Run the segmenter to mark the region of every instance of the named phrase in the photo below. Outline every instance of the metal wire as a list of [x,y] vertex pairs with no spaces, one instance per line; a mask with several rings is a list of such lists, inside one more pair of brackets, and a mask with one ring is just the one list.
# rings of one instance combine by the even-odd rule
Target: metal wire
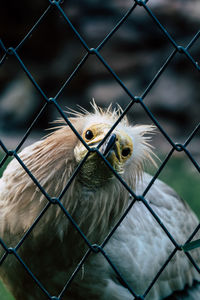
[[[61,299],[67,294],[71,284],[85,262],[91,254],[103,255],[114,271],[121,284],[126,287],[135,299],[144,299],[152,288],[165,268],[175,255],[177,251],[183,251],[198,272],[200,272],[198,265],[187,250],[190,246],[191,241],[200,228],[200,224],[190,235],[184,245],[179,245],[175,239],[167,229],[159,217],[146,200],[145,197],[147,193],[151,188],[154,182],[165,167],[174,152],[178,152],[183,151],[195,168],[200,172],[200,166],[189,150],[188,147],[200,128],[200,124],[197,125],[188,137],[184,144],[178,144],[174,142],[148,107],[144,102],[145,97],[150,93],[152,88],[168,67],[172,63],[175,56],[182,56],[189,61],[195,73],[200,71],[199,63],[197,63],[189,51],[196,43],[200,36],[200,30],[196,33],[186,47],[177,43],[150,8],[147,1],[135,0],[132,6],[116,25],[99,44],[96,48],[90,48],[85,40],[74,26],[62,7],[62,1],[57,0],[49,0],[48,6],[29,31],[15,48],[10,44],[7,48],[2,40],[0,40],[0,45],[3,55],[0,61],[0,66],[6,63],[6,58],[12,55],[40,94],[44,102],[43,106],[33,122],[16,148],[10,151],[0,139],[0,148],[6,154],[0,163],[0,167],[4,166],[9,156],[15,157],[28,175],[47,200],[47,204],[18,243],[13,248],[9,248],[0,237],[0,246],[4,249],[5,253],[0,259],[0,267],[10,255],[15,257],[35,282],[48,299]],[[96,58],[122,88],[130,99],[123,113],[109,131],[105,138],[95,150],[103,161],[114,174],[119,181],[129,193],[131,201],[128,207],[117,223],[108,235],[100,245],[93,245],[84,234],[69,213],[62,204],[62,198],[67,191],[83,165],[91,151],[90,147],[86,144],[66,115],[58,103],[58,98],[62,95],[64,88],[70,84],[72,79],[80,70],[91,55],[96,56]],[[160,167],[143,193],[143,195],[136,195],[127,184],[115,171],[109,163],[100,152],[99,148],[121,120],[137,102],[159,130],[170,146],[170,150]],[[87,155],[74,172],[58,198],[51,197],[40,183],[34,176],[19,156],[18,152],[33,129],[35,124],[48,105],[53,105],[74,133],[80,140],[88,150]],[[143,295],[138,295],[128,283],[126,278],[122,276],[112,260],[106,252],[104,248],[118,227],[137,201],[140,201],[146,208],[168,237],[172,244],[173,248],[171,253],[155,276],[147,287]],[[56,296],[51,295],[28,267],[18,253],[18,251],[35,227],[52,205],[57,205],[84,241],[89,249],[75,269],[73,273],[66,283],[61,293]],[[126,85],[114,71],[110,65],[100,53],[101,49],[105,47],[107,43],[134,12],[137,6],[143,7],[144,10],[160,30],[165,38],[172,45],[173,50],[150,83],[140,96],[134,95]],[[39,84],[35,79],[19,54],[18,51],[34,31],[40,27],[41,21],[45,19],[51,10],[56,10],[64,20],[67,26],[69,26],[80,43],[86,52],[78,65],[74,66],[74,70],[57,93],[54,98],[49,98]]]

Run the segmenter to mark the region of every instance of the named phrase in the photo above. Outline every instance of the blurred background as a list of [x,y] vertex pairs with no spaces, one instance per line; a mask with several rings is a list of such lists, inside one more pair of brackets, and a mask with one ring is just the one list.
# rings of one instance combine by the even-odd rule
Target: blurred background
[[[105,44],[100,53],[113,70],[128,88],[133,95],[141,96],[167,59],[174,50],[173,46],[152,19],[142,7],[137,6],[126,21]],[[23,62],[36,81],[48,97],[55,97],[86,53],[86,51],[65,20],[54,6],[47,14],[25,42],[18,48],[18,53]],[[145,97],[144,102],[164,129],[174,142],[184,143],[199,122],[200,108],[200,78],[199,73],[184,54],[176,54],[168,66]],[[25,74],[14,56],[10,56],[1,64],[0,71],[0,138],[8,149],[15,149],[23,136],[45,103],[43,98]],[[94,54],[90,55],[85,63],[59,95],[58,102],[63,109],[72,108],[77,110],[77,104],[89,110],[92,97],[100,107],[106,107],[112,102],[114,107],[118,102],[123,109],[129,104],[130,98]],[[101,0],[67,0],[61,5],[67,16],[91,49],[97,47],[132,6],[135,1],[129,0],[117,0],[113,1]],[[186,47],[200,28],[200,0],[153,0],[148,2],[149,7],[176,42],[180,45]],[[48,0],[24,1],[2,1],[0,13],[0,37],[6,47],[17,47],[34,25],[50,4]],[[189,204],[200,217],[200,197],[199,172],[185,154],[181,153],[174,153],[159,177],[172,186]],[[37,140],[46,134],[45,129],[51,126],[51,122],[60,116],[53,105],[48,105],[35,124],[23,147]],[[171,149],[171,145],[158,130],[152,142],[161,164],[167,154]],[[152,121],[139,104],[135,104],[129,112],[128,117],[131,123],[148,123],[152,125]],[[200,164],[200,129],[189,144],[187,148],[197,163]],[[189,50],[195,61],[200,61],[200,41],[199,38]],[[1,299],[10,299],[2,293],[0,288]],[[5,54],[0,47],[0,60]],[[8,162],[8,160],[1,170],[0,175]],[[0,158],[4,155],[0,149]],[[152,175],[157,171],[153,168]]]

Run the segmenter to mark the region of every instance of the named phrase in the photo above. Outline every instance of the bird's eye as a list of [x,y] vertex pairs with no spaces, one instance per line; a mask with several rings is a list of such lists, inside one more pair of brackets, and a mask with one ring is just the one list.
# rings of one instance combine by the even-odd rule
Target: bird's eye
[[91,130],[87,130],[85,134],[85,137],[87,140],[91,140],[94,136],[92,131]]
[[130,148],[124,148],[122,151],[122,156],[126,157],[127,156],[129,155],[131,151]]

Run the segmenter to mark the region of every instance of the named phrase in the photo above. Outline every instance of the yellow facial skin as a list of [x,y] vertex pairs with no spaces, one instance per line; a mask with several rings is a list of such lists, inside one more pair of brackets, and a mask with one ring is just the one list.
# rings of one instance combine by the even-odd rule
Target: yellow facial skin
[[[116,130],[115,128],[114,132],[115,136],[115,141],[111,148],[105,156],[112,166],[116,172],[120,174],[123,173],[124,166],[125,162],[129,159],[132,154],[133,150],[133,144],[132,140],[127,133],[121,130]],[[92,152],[89,156],[85,163],[83,165],[81,169],[81,176],[84,177],[84,181],[89,181],[98,186],[101,182],[102,184],[108,179],[113,177],[113,174],[96,152]],[[93,148],[97,147],[102,140],[110,129],[109,125],[100,123],[92,125],[83,131],[82,137],[89,147]],[[77,162],[80,162],[84,158],[88,151],[82,143],[79,143],[74,152]],[[111,134],[102,146],[101,146],[99,150],[103,155],[104,153],[112,133]]]

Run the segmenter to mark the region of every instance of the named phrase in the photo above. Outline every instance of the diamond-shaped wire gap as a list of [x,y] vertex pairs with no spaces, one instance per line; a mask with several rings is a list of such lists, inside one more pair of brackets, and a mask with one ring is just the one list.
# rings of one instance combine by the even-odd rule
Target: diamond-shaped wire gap
[[103,46],[118,29],[122,23],[126,21],[127,17],[129,16],[136,6],[136,4],[133,5],[131,1],[127,1],[126,3],[120,3],[122,4],[103,2],[102,1],[97,4],[90,3],[90,6],[86,5],[82,2],[76,4],[76,8],[74,7],[74,3],[64,3],[60,4],[67,16],[71,9],[73,13],[70,19],[73,23],[75,27],[85,40],[91,48],[96,48],[98,45],[98,49],[102,48]]
[[178,152],[174,151],[174,152],[160,173],[159,178],[165,182],[170,186],[175,189],[175,190],[180,196],[182,198],[191,206],[198,216],[200,216],[200,208],[198,199],[200,178],[199,177],[199,173],[198,171],[184,152]]
[[165,269],[170,262],[173,258],[177,251],[176,247],[171,253],[167,259],[163,264],[155,276],[152,280],[150,284],[145,291],[143,295],[143,297],[146,297],[149,293],[153,287],[154,285],[159,279]]
[[60,14],[63,18],[66,24],[68,24],[76,37],[88,53],[90,50],[86,42],[81,35],[77,30],[66,13],[64,11],[60,4],[61,4],[61,1],[55,1],[49,0],[50,3],[57,8]]
[[129,212],[130,211],[137,200],[136,201],[136,197],[134,198],[131,196],[129,196],[130,201],[129,202],[127,207],[124,211],[122,215],[117,222],[116,222],[107,235],[104,239],[102,243],[101,244],[101,248],[103,249],[117,229],[126,217]]
[[[88,260],[92,261],[93,260],[97,263],[101,265],[105,264],[105,263],[110,265],[110,272],[112,272],[114,277],[116,277],[116,281],[120,283],[122,286],[122,291],[123,289],[123,285],[132,295],[137,296],[133,289],[131,287],[128,283],[128,282],[120,273],[120,271],[113,262],[107,254],[101,247],[97,245],[93,245],[94,249],[98,250],[93,252],[95,253],[91,253],[91,250],[88,250],[81,260],[74,272],[66,284],[59,296],[60,297],[64,296],[62,295],[67,295],[68,289],[70,289],[69,291],[75,287],[76,289],[77,282],[73,288],[73,281],[77,280],[76,279],[75,276],[77,277],[78,276],[78,272],[80,273],[81,271],[81,280],[77,283],[81,285],[80,286],[84,294],[84,283],[82,286],[81,281],[87,280],[87,272],[84,271],[85,267],[87,268],[87,264]],[[97,280],[98,280],[99,284],[103,284],[103,280],[101,283],[102,278],[99,273],[94,272],[92,278],[90,275],[90,282]],[[91,296],[97,296],[94,290],[91,292]],[[98,255],[98,260],[96,260],[96,255]],[[115,286],[120,288],[120,285]],[[139,299],[141,298],[136,298]]]
[[[89,56],[88,52],[81,60],[78,64],[74,69],[70,75],[62,85],[58,92],[57,93],[54,98],[56,100],[65,92],[65,88],[68,87],[68,90],[67,97],[71,98],[70,99],[71,104],[73,102],[73,98],[79,96],[75,94],[78,93],[80,93],[82,88],[83,89],[85,88],[83,87],[85,82],[84,81],[88,82],[87,81],[87,77],[86,80],[82,80],[80,79],[79,85],[79,89],[75,88],[71,82],[73,79],[77,74],[88,58]],[[76,102],[75,100],[74,102]]]
[[101,42],[98,46],[97,48],[98,52],[111,38],[118,30],[122,25],[122,24],[126,22],[128,18],[134,10],[136,8],[137,4],[135,3],[132,7],[128,9],[128,10],[119,21],[106,36]]
[[[159,78],[168,66],[174,57],[176,55],[176,61],[176,65],[178,65],[178,63],[177,62],[182,61],[183,65],[187,64],[186,63],[185,57],[181,56],[182,55],[178,56],[177,53],[178,51],[175,49],[170,55],[167,59],[166,61],[161,68],[154,77],[141,96],[142,99],[144,99]],[[189,42],[186,47],[185,50],[190,50],[191,47],[194,47],[194,44],[197,43],[197,39],[199,38],[200,34],[200,32],[198,32]],[[193,72],[193,76],[198,76],[198,74],[197,72]],[[182,69],[182,65],[181,65],[178,67]],[[190,70],[190,72],[192,72],[191,68]],[[189,66],[191,67],[191,65]]]
[[150,82],[155,74],[160,68],[162,64],[171,52],[173,48],[163,37],[161,33],[148,17],[143,8],[137,7],[122,26],[118,30],[107,43],[101,51],[101,53],[107,62],[120,77],[130,78],[135,84],[135,89],[138,96],[141,93],[146,85]]
[[41,88],[50,97],[56,94],[58,90],[62,85],[63,79],[71,74],[77,64],[86,53],[80,42],[75,38],[73,32],[60,15],[56,9],[51,9],[51,10],[40,25],[35,29],[30,38],[26,43],[28,45],[29,41],[35,45],[37,51],[28,52],[32,54],[27,56],[27,52],[22,52],[23,48],[18,49],[18,53],[26,66]]
[[197,111],[199,95],[198,96],[197,89],[198,81],[195,74],[195,70],[188,63],[185,72],[180,71],[180,67],[178,63],[177,55],[173,60],[173,64],[169,64],[166,70],[159,78],[145,98],[145,103],[148,103],[148,107],[155,116],[165,130],[170,136],[173,140],[176,136],[180,137],[183,136],[187,136],[194,127],[198,124],[198,120]]
[[[43,20],[47,15],[51,8],[50,4],[34,24],[28,31],[24,36],[23,38],[17,46],[17,47],[14,48],[17,50],[19,50],[20,47],[22,47],[26,40],[30,38],[32,34]],[[25,52],[25,49],[24,50]],[[32,49],[31,50],[32,52]]]
[[162,32],[165,36],[171,43],[177,51],[178,51],[182,54],[184,54],[186,58],[190,60],[190,61],[197,70],[200,70],[199,66],[190,54],[188,50],[185,49],[183,45],[178,45],[178,43],[173,39],[172,35],[170,35],[166,28],[162,25],[156,16],[148,6],[142,1],[142,5],[145,9],[152,19],[157,25],[161,30]]
[[[186,274],[186,276],[184,275],[188,272],[183,272],[184,268],[182,266],[180,269],[179,265],[180,259],[181,261],[181,265],[182,265],[187,268],[187,267],[190,268],[190,272],[194,274],[193,275],[194,281],[190,283],[192,284],[190,285],[194,286],[196,280],[198,283],[199,274],[198,276],[199,270],[198,266],[191,256],[190,253],[184,253],[175,249],[171,254],[165,264],[161,267],[160,272],[158,272],[150,285],[143,295],[145,297],[149,294],[149,290],[151,293],[151,289],[153,289],[155,284],[158,283],[161,287],[160,291],[162,292],[162,297],[164,297],[164,299],[171,299],[177,295],[181,295],[185,296],[185,292],[184,288],[188,283],[188,279]],[[177,279],[179,276],[179,285],[176,286],[176,290],[174,292],[174,286],[172,278],[169,278],[169,274],[170,272],[174,272],[174,279],[175,277],[175,271],[176,273]]]
[[[11,83],[6,86],[1,96],[0,108],[1,122],[1,137],[2,141],[9,150],[15,150],[18,151],[22,147],[29,145],[41,137],[40,129],[47,126],[47,122],[45,113],[47,112],[48,108],[46,103],[44,104],[43,100],[27,77],[19,70],[17,79],[13,79]],[[16,136],[16,130],[18,133]]]
[[[167,59],[166,61],[161,68],[157,73],[149,84],[146,89],[141,96],[142,99],[146,98],[145,97],[149,92],[153,86],[165,70],[168,66],[171,61],[177,52],[178,52],[176,48],[170,55]],[[193,47],[200,35],[200,30],[190,41],[186,47],[185,50],[190,50],[191,47]],[[196,64],[196,68],[198,71],[198,61]],[[191,62],[195,61],[194,60],[193,57]],[[198,75],[196,72],[194,75]],[[180,56],[179,59],[180,61]]]
[[32,83],[35,87],[40,93],[43,97],[46,102],[48,102],[48,99],[45,93],[38,84],[35,80],[31,73],[30,73],[28,69],[23,62],[17,52],[14,48],[10,47],[7,52],[9,55],[13,55],[14,56],[16,60],[19,64],[24,72],[25,72],[27,76],[31,81]]
[[[12,56],[8,55],[7,52],[8,49],[5,49],[5,60],[4,58],[1,65],[0,63],[0,74],[1,78],[0,85],[0,97],[2,97],[2,93],[3,93],[6,86],[6,85],[10,84],[11,81],[16,78],[16,73],[17,73],[19,69],[16,59]],[[1,103],[2,99],[0,102]],[[0,111],[1,113],[1,108]],[[1,129],[1,125],[0,127]]]
[[[39,293],[41,289],[41,298],[39,299],[51,299],[51,297],[49,293],[42,284],[37,276],[32,271],[23,259],[14,248],[10,248],[9,250],[10,254],[9,255],[4,262],[3,267],[4,265],[7,269],[7,273],[9,273],[9,278],[5,278],[5,283],[8,279],[15,280],[16,281],[19,287],[22,283],[21,282],[21,276],[16,277],[15,271],[14,273],[13,270],[13,266],[17,267],[20,274],[24,274],[23,280],[24,279],[26,283],[28,278],[29,280],[29,284],[32,283],[32,284],[33,285],[28,287],[32,289],[31,290],[36,292]],[[27,290],[24,288],[23,292],[25,296],[27,294]],[[45,296],[43,298],[43,295],[47,295]]]
[[[38,188],[37,193],[40,189],[41,193],[45,196],[46,200],[47,198],[50,202],[51,200],[51,199],[47,192],[45,190],[37,179],[33,174],[31,171],[31,166],[29,169],[28,167],[30,164],[30,157],[28,158],[23,152],[18,155],[15,151],[13,151],[13,155],[15,158],[16,160],[11,164],[15,163],[14,164],[18,162],[22,168],[21,171],[21,175],[26,176],[26,172],[28,174],[27,178],[31,177],[30,178],[30,182],[32,182],[34,187],[37,186]],[[23,185],[23,178],[21,178],[22,180],[21,184]],[[14,192],[15,196],[17,195]],[[24,155],[25,157],[22,156]],[[26,148],[25,150],[27,150]],[[25,160],[25,164],[24,162]],[[27,162],[27,166],[26,164]],[[30,151],[30,148],[29,149]]]
[[[1,71],[3,79],[1,82],[3,83],[2,89],[4,88],[6,83],[7,83],[8,79],[7,77],[9,73],[9,77],[14,77],[13,82],[10,84],[9,89],[12,84],[16,89],[18,83],[18,87],[17,91],[15,91],[19,99],[19,87],[21,90],[22,96],[24,95],[27,90],[27,86],[25,83],[20,86],[20,79],[22,79],[18,73],[18,77],[15,83],[16,73],[18,71],[16,68],[17,63],[13,63],[14,61],[7,54],[7,58],[9,58],[10,59],[6,61],[6,65],[4,69],[1,68]],[[35,29],[38,25],[42,19],[41,17],[34,25],[31,29],[28,34],[24,37],[20,43],[21,44],[15,45],[16,47],[17,45],[17,49],[21,47],[30,36],[31,34]],[[13,41],[9,41],[9,33],[7,30],[6,33],[8,36],[7,45],[10,46],[15,46],[13,45]],[[11,53],[12,55],[12,51],[7,50],[1,41],[1,44],[4,49],[4,51],[8,51],[10,55]],[[36,11],[42,9],[36,5],[32,11],[32,13],[34,9]],[[28,99],[29,98],[33,98],[32,97],[33,91],[30,95],[26,95]],[[25,48],[25,53],[29,55],[30,51]],[[37,98],[35,99],[34,99],[33,103],[37,102]],[[7,97],[10,101],[11,103],[11,97]],[[24,103],[23,107],[24,106],[25,106],[24,110],[27,108]],[[13,98],[13,102],[16,103],[16,99],[14,100]],[[17,12],[20,6],[20,4],[17,8]],[[32,46],[30,47],[33,52],[33,48]],[[24,15],[23,15],[22,19],[26,16]],[[8,102],[7,107],[10,106]],[[15,120],[15,117],[11,118]],[[27,120],[26,116],[24,119]],[[12,27],[12,32],[14,31]],[[6,93],[8,89],[7,87],[6,91]],[[28,101],[31,102],[31,99]],[[23,27],[24,29],[24,25],[23,23]],[[42,14],[45,15],[46,13]],[[23,92],[24,89],[24,94]],[[11,109],[11,104],[10,107]]]
[[100,247],[98,247],[98,248],[100,252],[104,257],[106,259],[110,266],[113,270],[116,275],[118,281],[124,286],[125,286],[128,291],[135,297],[140,299],[133,289],[132,288],[129,283],[129,280],[127,280],[126,281],[125,276],[122,275],[121,271],[114,262],[114,261],[105,250]]
[[174,5],[168,1],[157,2],[153,1],[149,1],[147,5],[152,11],[155,15],[160,21],[164,27],[170,34],[172,34],[177,43],[184,45],[189,42],[191,38],[199,29],[199,22],[198,18],[195,18],[195,10],[196,8],[194,3],[187,1],[184,6],[178,1],[176,1],[176,5]]
[[135,0],[136,4],[137,3],[139,2],[144,9],[145,9],[147,13],[155,24],[162,32],[165,37],[174,47],[174,48],[178,49],[178,46],[175,40],[174,39],[167,30],[161,23],[160,21],[148,5],[148,4],[146,5],[145,1]]
[[[10,52],[16,54],[17,60],[13,54],[13,56],[9,56],[8,59],[1,69],[4,75],[9,73],[5,71],[8,71],[12,64],[12,69],[15,69],[18,75],[17,79],[13,79],[11,83],[4,89],[1,98],[0,106],[1,108],[1,123],[6,120],[4,128],[10,124],[9,132],[14,128],[20,127],[20,126],[24,128],[24,122],[30,123],[36,117],[36,113],[40,108],[43,104],[41,100],[33,87],[27,78],[27,76],[24,76],[23,72],[19,71],[18,58],[21,65],[26,72],[29,72],[23,64],[15,51],[14,52]],[[28,75],[38,90],[44,97],[47,101],[45,94],[34,80],[31,74],[28,73]],[[40,123],[39,127],[41,127],[44,122],[47,124],[47,120],[43,119],[44,120],[40,119]],[[14,123],[7,123],[9,116]],[[5,77],[5,84],[9,78]],[[14,107],[10,104],[14,102]],[[7,66],[7,70],[3,68]],[[11,64],[8,64],[10,60]],[[47,127],[45,124],[43,127]],[[23,100],[23,105],[21,104]],[[16,75],[16,73],[13,74]]]
[[[72,108],[76,110],[78,109],[75,103],[81,105],[86,109],[91,110],[91,105],[88,103],[94,98],[96,102],[102,106],[108,107],[111,102],[121,104],[124,108],[124,103],[127,102],[127,96],[124,91],[123,87],[121,88],[113,77],[109,73],[107,70],[95,55],[86,55],[67,80],[61,89],[55,97],[59,104],[63,110],[68,110],[67,107]],[[64,89],[67,96],[65,100],[63,94]],[[62,101],[60,101],[60,96],[63,96]],[[59,115],[54,115],[55,120]],[[73,93],[73,98],[71,95],[71,90]],[[79,89],[75,88],[79,85]],[[129,86],[131,83],[129,80]]]
[[[96,257],[94,256],[98,255],[98,263],[102,265],[103,264],[107,263],[110,265],[110,269],[113,274],[114,278],[116,275],[116,281],[120,283],[122,286],[122,291],[123,289],[123,285],[132,295],[137,296],[136,294],[128,282],[120,273],[120,269],[117,268],[115,264],[109,256],[101,247],[97,245],[93,245],[95,251],[95,248],[97,251],[96,253],[96,250],[92,255],[91,250],[88,250],[81,260],[68,282],[66,284],[63,290],[59,296],[60,297],[61,297],[66,294],[67,295],[68,288],[70,289],[72,284],[72,289],[73,287],[73,281],[76,280],[75,275],[76,277],[78,272],[82,272],[81,277],[82,275],[82,278],[79,282],[81,286],[81,282],[82,281],[86,278],[87,281],[87,273],[84,272],[85,267],[85,265],[87,269],[87,262],[88,260],[92,261],[93,259],[97,264]],[[101,283],[101,275],[95,272],[91,278],[90,276],[90,281],[95,280],[97,279],[100,284],[103,284],[103,282]],[[80,287],[83,291],[84,285]],[[92,292],[92,295],[95,296],[94,292]],[[141,298],[136,298],[139,299]]]
[[65,295],[68,289],[73,282],[75,277],[77,276],[78,272],[81,272],[81,276],[83,279],[84,273],[84,264],[87,259],[91,253],[91,247],[85,254],[77,265],[70,277],[64,286],[61,292],[60,292],[59,296],[62,300],[63,295]]
[[[1,272],[3,268],[6,264],[6,270],[8,274],[9,272],[10,277],[14,276],[15,278],[15,272],[13,272],[13,266],[16,261],[18,264],[16,257],[14,259],[14,253],[16,253],[16,256],[20,259],[18,259],[23,265],[23,269],[22,267],[21,271],[25,271],[26,268],[27,270],[27,266],[24,265],[22,259],[21,261],[21,257],[15,252],[14,248],[12,248],[6,249],[6,246],[4,246],[4,247],[7,252],[5,252],[3,256],[0,259],[0,270]],[[35,282],[35,285],[37,280],[37,279],[31,271],[31,270],[28,269],[28,272],[31,276]],[[4,276],[4,281],[6,282],[8,277],[7,277],[7,273],[6,276]],[[1,246],[3,242],[0,238],[0,240]],[[38,281],[40,287],[42,287],[42,285]],[[9,292],[8,293],[7,289],[5,293],[8,294]],[[12,296],[9,293],[10,297]],[[21,280],[20,278],[19,281]],[[0,252],[1,254],[1,250]],[[16,281],[16,278],[15,279]],[[25,292],[26,294],[26,291]]]

